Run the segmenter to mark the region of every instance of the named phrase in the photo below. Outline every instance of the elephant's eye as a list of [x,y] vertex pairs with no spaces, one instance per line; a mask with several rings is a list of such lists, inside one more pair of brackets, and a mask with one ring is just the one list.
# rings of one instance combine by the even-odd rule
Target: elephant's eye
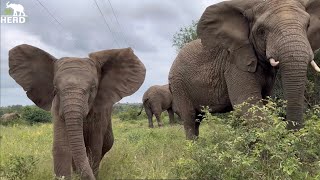
[[310,25],[310,20],[307,25],[307,29],[309,29]]
[[264,38],[266,36],[266,32],[263,28],[259,28],[257,31],[257,35],[262,38]]
[[96,89],[96,85],[92,85],[90,89],[90,91],[94,91]]
[[55,96],[56,95],[58,91],[56,87],[57,86],[54,86],[53,95]]

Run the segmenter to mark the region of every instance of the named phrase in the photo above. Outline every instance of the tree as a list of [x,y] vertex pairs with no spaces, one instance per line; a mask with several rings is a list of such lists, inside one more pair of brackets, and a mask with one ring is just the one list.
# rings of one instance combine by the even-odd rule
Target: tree
[[176,47],[177,51],[178,51],[187,43],[197,39],[198,38],[197,35],[196,29],[198,22],[199,21],[192,21],[192,24],[188,26],[180,28],[180,30],[176,33],[174,34],[173,39],[173,46]]

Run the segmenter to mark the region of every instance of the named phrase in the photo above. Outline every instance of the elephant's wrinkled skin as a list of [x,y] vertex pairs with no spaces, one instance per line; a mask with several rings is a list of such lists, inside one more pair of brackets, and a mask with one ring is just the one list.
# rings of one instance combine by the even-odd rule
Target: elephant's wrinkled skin
[[199,123],[195,121],[196,116],[200,111],[201,105],[209,106],[212,112],[222,112],[231,110],[233,106],[252,98],[251,103],[255,103],[269,95],[272,90],[277,67],[281,73],[285,96],[288,101],[287,112],[288,128],[299,129],[303,123],[303,105],[307,68],[313,58],[313,52],[320,47],[320,0],[232,0],[209,6],[204,12],[198,24],[197,32],[200,39],[189,43],[181,49],[171,68],[169,76],[169,84],[173,99],[177,106],[177,111],[183,120],[187,138],[192,139],[199,135]]
[[[169,89],[169,85],[165,85],[161,86],[160,85],[156,85],[152,86],[144,93],[142,101],[143,101],[143,106],[148,117],[149,127],[154,128],[152,119],[154,114],[160,128],[163,125],[161,119],[161,114],[162,112],[167,110],[169,117],[170,124],[174,123],[174,112],[172,106],[172,97],[171,93]],[[139,116],[141,113],[140,111]]]
[[122,98],[131,94],[138,90],[144,80],[146,71],[144,66],[130,48],[107,50],[96,52],[89,54],[89,58],[80,58],[68,57],[57,59],[39,48],[24,44],[17,46],[9,51],[9,73],[23,88],[26,92],[28,97],[38,106],[46,110],[51,110],[54,120],[53,158],[54,162],[54,172],[57,177],[64,177],[68,179],[71,177],[71,166],[75,172],[80,174],[82,179],[88,179],[93,180],[97,178],[100,161],[105,153],[111,149],[114,140],[113,136],[111,120],[111,112],[113,104]]

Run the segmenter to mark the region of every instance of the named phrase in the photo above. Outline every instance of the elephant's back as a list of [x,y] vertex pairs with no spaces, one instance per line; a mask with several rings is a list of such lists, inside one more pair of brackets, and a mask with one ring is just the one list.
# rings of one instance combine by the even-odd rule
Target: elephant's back
[[206,78],[203,76],[207,76],[206,72],[206,68],[208,68],[210,64],[210,60],[209,59],[208,54],[204,49],[199,38],[196,40],[192,41],[183,46],[183,47],[179,52],[171,67],[169,75],[169,81],[171,92],[175,86],[179,84],[183,84],[185,88],[188,86],[197,86]]
[[178,54],[175,60],[172,65],[170,73],[175,73],[176,70],[175,70],[177,66],[184,64],[185,65],[190,64],[194,64],[196,63],[198,59],[202,58],[204,51],[202,44],[200,39],[196,39],[198,40],[195,40],[185,44],[181,49]]
[[169,85],[168,84],[166,85],[156,85],[152,86],[144,93],[143,97],[143,101],[146,101],[147,99],[152,103],[159,103],[163,109],[164,110],[168,109],[171,105],[172,100],[172,96],[169,89]]

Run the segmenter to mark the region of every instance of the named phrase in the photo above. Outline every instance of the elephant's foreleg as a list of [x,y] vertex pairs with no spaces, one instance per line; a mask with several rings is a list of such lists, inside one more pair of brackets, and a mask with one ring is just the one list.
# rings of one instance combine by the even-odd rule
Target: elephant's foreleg
[[184,127],[187,139],[192,140],[196,139],[199,133],[197,135],[196,130],[195,112],[195,111],[190,104],[189,107],[187,103],[183,103],[184,106],[180,109],[180,113],[181,119],[182,119],[184,123]]
[[90,165],[95,176],[96,178],[98,175],[99,165],[101,160],[103,147],[104,139],[104,133],[101,129],[107,126],[99,122],[87,122],[89,123],[84,123],[84,132],[86,148],[87,153]]
[[[232,66],[225,74],[228,91],[229,96],[231,103],[233,107],[244,102],[248,102],[250,104],[247,106],[243,107],[242,112],[243,110],[243,114],[247,112],[248,108],[250,108],[252,104],[255,104],[259,102],[262,98],[262,86],[264,79],[263,74],[259,71],[262,71],[258,68],[258,72],[252,73],[239,70],[236,66]],[[261,104],[258,105],[262,105],[262,102]]]
[[102,155],[101,159],[112,147],[114,142],[114,138],[113,133],[111,121],[110,121],[109,125],[107,127],[106,132],[104,136],[103,146],[102,151]]
[[56,177],[60,177],[64,176],[67,179],[71,179],[71,170],[72,156],[71,152],[69,148],[68,138],[67,137],[65,124],[63,120],[59,119],[54,119],[54,129],[53,150],[54,171]]
[[172,125],[174,122],[174,113],[172,109],[173,108],[171,108],[167,110],[169,117],[169,123]]
[[193,140],[197,138],[196,132],[195,129],[196,124],[195,123],[195,110],[193,107],[192,102],[188,99],[188,95],[181,89],[181,85],[179,83],[178,86],[174,88],[173,86],[172,89],[172,94],[176,94],[176,96],[173,96],[176,107],[175,108],[180,118],[183,122],[186,136],[186,139],[191,140]]
[[184,113],[183,114],[182,116],[181,116],[184,121],[184,127],[186,135],[186,138],[190,140],[192,140],[196,139],[199,134],[199,133],[196,132],[196,125],[195,116],[194,112],[190,112],[192,111]]
[[196,113],[195,124],[195,135],[198,136],[199,136],[199,128],[201,123],[203,119],[204,113],[200,112],[198,112]]

